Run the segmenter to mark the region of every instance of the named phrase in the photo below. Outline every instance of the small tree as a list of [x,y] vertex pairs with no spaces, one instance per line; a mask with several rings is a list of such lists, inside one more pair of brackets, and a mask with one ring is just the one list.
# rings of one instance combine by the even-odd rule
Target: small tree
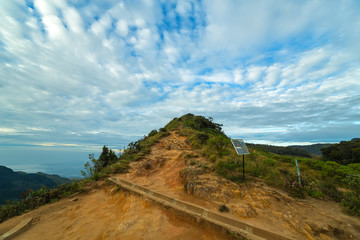
[[116,162],[117,161],[117,157],[115,153],[110,149],[110,150],[105,146],[103,146],[102,152],[98,160],[100,169],[99,170],[103,168]]
[[95,159],[94,154],[89,154],[89,161],[84,165],[85,171],[81,171],[82,175],[85,177],[93,178],[97,178],[98,175],[101,170],[111,164],[115,163],[118,159],[115,153],[110,149],[110,151],[105,145],[102,150],[102,152],[99,158],[100,159]]
[[100,167],[99,168],[99,164],[98,160],[95,159],[94,154],[95,153],[91,153],[90,155],[89,153],[89,160],[84,166],[85,171],[81,170],[82,175],[85,177],[87,177],[86,176],[90,178],[94,177],[95,173],[97,172]]
[[211,138],[208,142],[211,148],[215,150],[219,156],[223,156],[226,151],[228,144],[228,142],[225,137],[221,136],[218,136]]

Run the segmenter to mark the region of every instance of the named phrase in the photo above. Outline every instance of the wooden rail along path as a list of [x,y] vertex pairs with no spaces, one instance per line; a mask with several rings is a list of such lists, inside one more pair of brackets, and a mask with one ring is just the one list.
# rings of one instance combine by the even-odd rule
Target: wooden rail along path
[[134,183],[132,183],[120,178],[109,178],[109,180],[126,190],[137,194],[156,202],[161,205],[176,211],[178,213],[194,219],[198,222],[202,222],[223,230],[239,234],[245,239],[256,240],[262,240],[266,239],[273,240],[292,240],[292,239],[266,230],[253,226],[234,217],[226,216],[204,208],[191,203],[180,200],[154,191],[150,189]]

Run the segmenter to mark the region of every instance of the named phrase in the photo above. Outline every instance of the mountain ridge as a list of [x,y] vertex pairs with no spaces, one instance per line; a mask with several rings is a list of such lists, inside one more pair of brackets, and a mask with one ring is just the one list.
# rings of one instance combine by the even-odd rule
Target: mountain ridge
[[21,193],[25,192],[30,189],[37,190],[44,186],[52,188],[59,184],[69,183],[71,180],[54,174],[52,175],[39,172],[37,173],[28,173],[20,171],[15,171],[5,166],[0,165],[0,204],[3,204],[7,201],[19,200],[21,197]]

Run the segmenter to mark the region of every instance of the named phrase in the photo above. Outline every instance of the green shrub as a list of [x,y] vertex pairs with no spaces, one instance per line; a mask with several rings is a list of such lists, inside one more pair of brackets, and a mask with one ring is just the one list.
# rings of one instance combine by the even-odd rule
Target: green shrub
[[240,161],[228,160],[217,160],[214,165],[214,168],[217,174],[230,180],[235,181],[241,181],[242,179],[242,167],[239,162]]
[[358,173],[360,173],[360,163],[351,163],[353,164],[348,164],[347,167],[348,167],[354,171]]
[[269,158],[262,161],[262,163],[266,166],[272,167],[276,166],[276,161],[272,159]]
[[348,188],[360,194],[360,173],[349,173],[342,181]]
[[200,144],[205,144],[209,138],[209,135],[204,133],[197,133],[196,136],[197,139],[199,140]]
[[230,143],[229,138],[228,140],[225,136],[219,135],[214,137],[213,137],[208,140],[208,146],[209,144],[208,151],[210,152],[214,152],[219,156],[229,155],[230,152],[228,148]]
[[287,163],[294,163],[294,158],[287,156],[279,156],[279,161],[281,161]]
[[129,164],[128,161],[120,161],[112,165],[113,171],[113,173],[123,173],[127,172],[128,168],[129,168]]
[[155,129],[151,131],[148,135],[148,137],[150,137],[155,135],[159,132]]
[[289,175],[285,177],[284,176],[284,181],[283,186],[286,191],[290,193],[290,195],[300,198],[305,198],[307,195],[307,190],[305,186],[307,185],[304,180],[303,178],[301,185],[298,180],[298,177],[294,175]]
[[253,161],[255,162],[251,162],[245,163],[245,167],[246,171],[247,172],[252,176],[260,178],[265,178],[267,175],[270,169],[266,166],[260,162],[258,161]]
[[321,172],[324,177],[334,177],[336,174],[336,169],[341,166],[339,165],[341,164],[335,163],[337,162],[328,161],[323,164]]
[[323,199],[324,197],[325,196],[323,192],[317,189],[309,189],[307,192],[310,197],[318,199]]
[[81,170],[81,172],[84,177],[93,178],[96,174],[98,170],[99,168],[100,170],[100,166],[98,162],[95,158],[93,153],[91,154],[89,154],[89,161],[84,165],[84,169],[86,170]]
[[321,191],[322,192],[331,199],[335,201],[340,202],[342,199],[342,194],[338,189],[336,186],[336,183],[329,179],[322,181],[319,184],[319,188]]
[[342,200],[341,203],[345,208],[347,211],[349,213],[353,215],[360,216],[360,194],[355,192],[345,192]]

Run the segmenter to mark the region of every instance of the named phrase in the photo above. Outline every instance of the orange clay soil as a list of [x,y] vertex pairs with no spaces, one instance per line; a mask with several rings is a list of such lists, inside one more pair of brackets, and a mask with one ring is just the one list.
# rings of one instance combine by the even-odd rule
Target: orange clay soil
[[23,219],[30,217],[34,219],[31,227],[27,230],[14,238],[14,240],[44,239],[45,240],[52,239],[54,240],[77,239],[91,240],[104,239],[187,239],[191,240],[206,239],[212,240],[219,239],[227,239],[227,236],[214,230],[200,226],[184,219],[173,215],[163,210],[158,206],[142,198],[124,191],[118,190],[113,186],[106,186],[100,183],[100,186],[91,190],[88,194],[77,195],[52,204],[48,204],[21,216],[15,217],[0,224],[0,235],[4,233],[16,225]]
[[[179,172],[186,167],[192,170],[193,164],[189,164],[189,158],[186,165],[186,155],[196,155],[196,162],[206,166],[206,161],[197,150],[192,150],[186,142],[186,137],[180,136],[174,132],[152,147],[152,151],[143,160],[131,163],[131,168],[128,173],[115,175],[115,176],[144,186],[167,195],[199,205],[217,212],[222,203],[226,205],[230,210],[227,214],[237,217],[250,224],[294,239],[360,239],[360,219],[346,215],[342,211],[338,203],[327,201],[322,201],[310,198],[304,199],[298,199],[290,197],[284,192],[270,187],[260,182],[254,182],[237,185],[229,181],[220,178],[213,173],[206,172],[198,174],[193,178],[184,179]],[[195,184],[191,194],[187,193],[184,189],[185,179]]]

